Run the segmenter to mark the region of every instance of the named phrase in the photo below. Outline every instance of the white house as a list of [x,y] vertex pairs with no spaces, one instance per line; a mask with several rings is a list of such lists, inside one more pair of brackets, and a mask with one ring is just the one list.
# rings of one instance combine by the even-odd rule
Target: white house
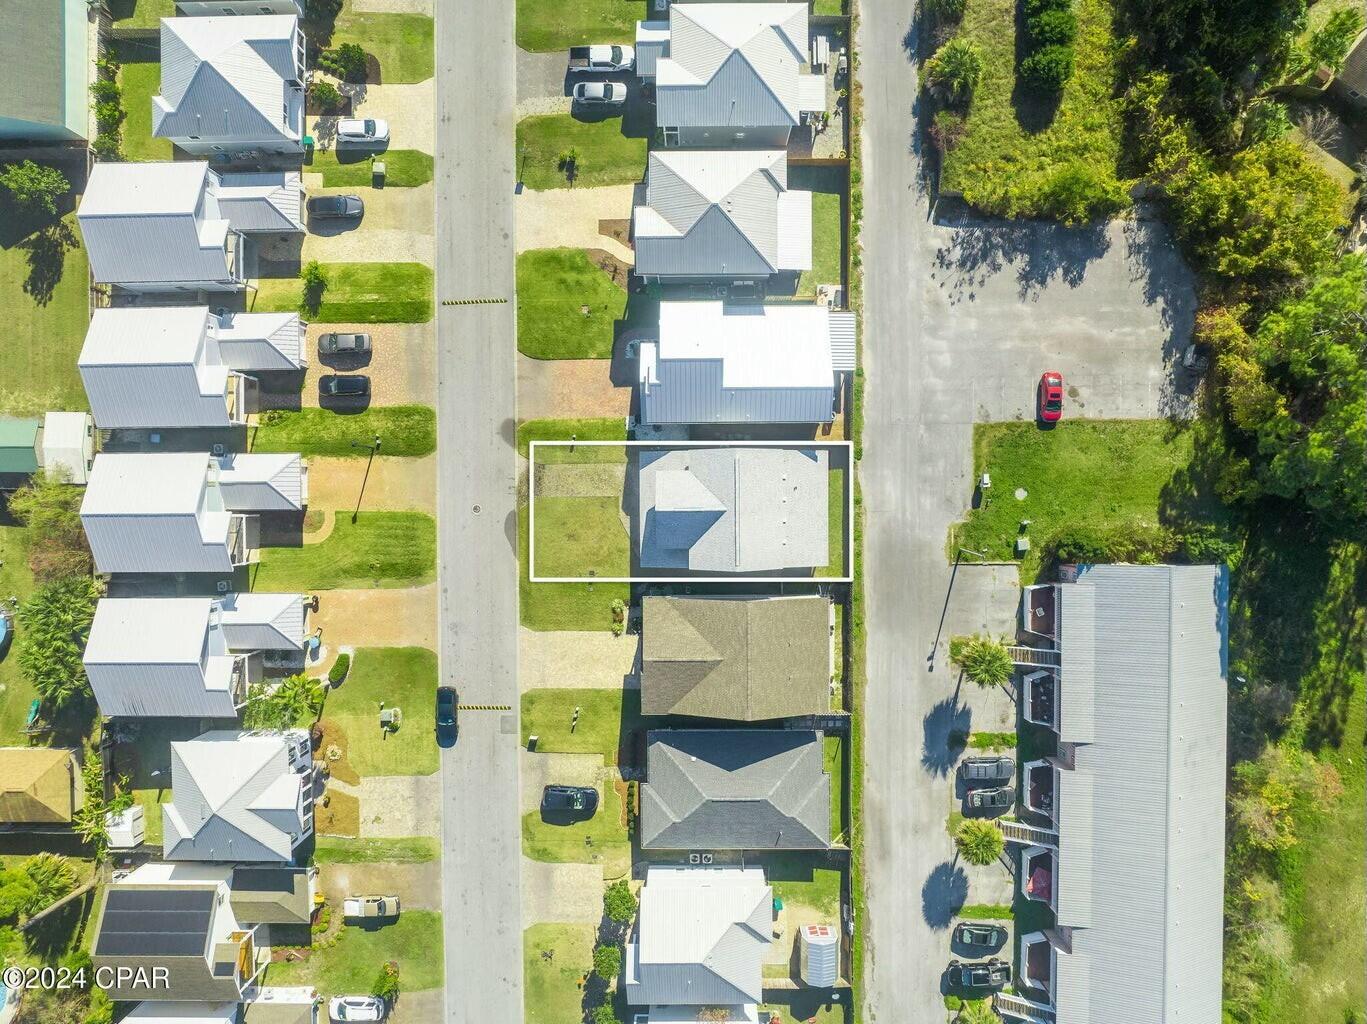
[[179,0],[177,6],[181,15],[189,17],[264,15],[268,14],[304,16],[305,12],[304,0]]
[[202,161],[149,163],[97,162],[91,173],[77,213],[94,281],[140,292],[237,291],[246,287],[250,238],[255,232],[303,233],[303,191],[299,172],[289,171],[221,175]]
[[256,558],[257,513],[276,510],[299,511],[307,502],[307,470],[298,455],[236,455],[220,459],[193,453],[99,454],[95,459],[80,512],[97,570],[102,573],[229,573]]
[[720,301],[661,301],[658,338],[639,343],[640,421],[646,424],[761,423],[826,423],[833,419],[840,373],[853,371],[855,360],[855,314],[815,304],[765,304],[727,305]]
[[163,806],[164,858],[169,861],[206,861],[286,864],[292,860],[295,848],[312,833],[315,776],[308,731],[298,729],[285,731],[257,731],[219,730],[205,733],[193,740],[171,743],[172,800]]
[[152,598],[104,598],[98,602],[84,656],[84,667],[102,714],[109,717],[169,717],[232,718],[245,701],[248,683],[260,677],[262,651],[299,653],[304,645],[305,599],[299,594],[235,594],[220,598],[198,597]]
[[637,75],[655,85],[657,123],[666,147],[786,147],[792,130],[826,109],[825,80],[808,70],[809,27],[807,3],[679,3],[670,5],[668,21],[639,22],[636,33]]
[[765,282],[784,274],[795,283],[797,274],[812,267],[812,193],[788,190],[787,155],[781,150],[702,151],[672,150],[649,153],[644,204],[633,209],[633,237],[636,255],[635,273],[650,282],[742,281]]
[[[629,1005],[650,1007],[644,1023],[697,1019],[698,1006],[728,1007],[733,1021],[757,1021],[756,1008],[763,999],[763,961],[773,939],[773,893],[761,868],[649,866],[641,892],[636,932],[625,948],[624,990]],[[693,1007],[689,1014],[680,1014],[678,1007]]]
[[303,149],[305,96],[305,42],[297,15],[254,14],[245,16],[163,18],[161,22],[161,94],[152,98],[152,134],[193,155],[254,150],[266,153],[300,153]]

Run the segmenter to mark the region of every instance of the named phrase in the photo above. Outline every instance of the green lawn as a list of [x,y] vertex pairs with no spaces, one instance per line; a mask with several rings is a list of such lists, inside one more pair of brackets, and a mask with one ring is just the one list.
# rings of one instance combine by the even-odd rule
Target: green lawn
[[171,779],[167,776],[164,788],[147,788],[133,790],[135,802],[144,809],[145,844],[154,847],[159,847],[163,841],[163,825],[161,805],[172,801]]
[[[529,690],[521,695],[521,738],[524,748],[530,735],[538,735],[537,751],[553,753],[601,753],[607,765],[617,765],[619,748],[642,723],[639,690],[557,688]],[[575,706],[580,708],[579,722],[572,733],[569,729]]]
[[431,837],[414,837],[389,839],[317,837],[313,859],[317,864],[366,863],[422,863],[436,860],[440,853],[437,840]]
[[598,268],[583,250],[564,248],[521,252],[516,256],[517,318],[518,349],[525,355],[540,359],[609,359],[612,354],[615,321],[625,317],[627,294],[624,287]]
[[[37,695],[28,679],[20,670],[14,640],[11,640],[8,652],[0,664],[0,745],[27,746],[27,738],[22,731],[30,703]],[[0,526],[0,597],[18,596],[23,602],[35,587],[28,566],[28,534],[25,528],[15,525]]]
[[631,543],[620,516],[621,497],[592,496],[588,497],[537,497],[535,505],[536,523],[536,575],[552,577],[625,577],[630,575]]
[[[1032,581],[1040,565],[1040,547],[1064,528],[1085,526],[1102,532],[1130,527],[1149,528],[1159,526],[1164,488],[1192,462],[1193,433],[1164,421],[1073,421],[1043,431],[1031,423],[977,424],[974,433],[974,479],[987,470],[993,483],[984,503],[951,531],[951,553],[955,544],[984,554],[990,561],[1015,559],[1014,546],[1021,519],[1029,519],[1032,549],[1022,561],[1021,579]],[[1217,506],[1200,509],[1204,517],[1219,516]],[[1019,487],[1028,492],[1022,501],[1013,496]]]
[[843,284],[842,261],[841,195],[837,193],[815,191],[812,197],[812,248],[813,268],[801,273],[798,284],[798,295],[814,295],[818,284]]
[[516,42],[522,50],[546,52],[589,43],[633,43],[635,36],[635,23],[648,17],[647,5],[639,0],[517,0],[516,19]]
[[[602,419],[530,420],[521,422],[517,429],[517,446],[519,455],[530,458],[530,441],[570,440],[589,441],[626,441],[625,421],[619,417]],[[537,447],[537,464],[550,464],[606,462],[626,462],[626,449],[619,446],[587,446],[583,447]]]
[[[347,737],[346,760],[360,776],[431,775],[438,769],[433,696],[437,685],[437,661],[435,653],[422,647],[398,648],[361,648],[356,651],[348,676],[340,687],[328,692],[323,718],[340,723]],[[379,727],[378,718],[381,701],[388,707],[400,707],[403,713],[402,725],[396,732],[386,733]]]
[[324,187],[369,187],[372,183],[372,160],[379,159],[385,163],[385,187],[415,187],[432,181],[434,161],[431,155],[417,150],[389,149],[378,157],[367,154],[332,149],[325,151],[315,151],[311,162],[305,165],[304,172],[322,173]]
[[[572,187],[592,187],[635,183],[643,179],[646,165],[647,139],[623,135],[623,120],[613,117],[592,121],[582,121],[567,113],[528,116],[517,123],[516,134],[517,174],[526,187],[540,191]],[[560,156],[570,150],[577,151],[573,183],[569,181],[565,170],[560,165]],[[628,6],[617,0],[619,6]]]
[[800,853],[756,855],[754,864],[764,867],[775,896],[785,903],[800,904],[831,916],[833,921],[839,912],[841,873],[838,869],[815,866],[812,855]]
[[106,5],[109,9],[115,29],[135,29],[158,28],[161,17],[172,17],[176,15],[175,0],[107,0]]
[[73,214],[10,244],[8,237],[0,245],[0,308],[4,308],[5,330],[0,335],[0,411],[17,415],[37,415],[50,409],[85,410],[88,406],[76,363],[88,325],[88,263]]
[[549,824],[542,820],[539,810],[528,812],[522,818],[522,854],[533,860],[546,862],[602,864],[607,872],[615,877],[625,873],[630,867],[631,849],[622,815],[622,802],[616,790],[611,784],[599,783],[600,805],[592,819],[568,825]]
[[826,734],[823,739],[824,747],[824,769],[830,777],[830,835],[833,843],[844,834],[842,813],[844,800],[844,778],[841,752],[843,740],[840,736]]
[[[297,452],[307,456],[368,457],[371,439],[378,435],[382,440],[381,451],[383,455],[414,457],[430,454],[436,447],[435,411],[425,405],[373,406],[358,414],[341,414],[327,409],[308,408],[292,411],[272,411],[263,415],[264,422],[253,432],[252,450],[258,452]],[[367,446],[359,449],[352,444],[358,440]]]
[[581,979],[591,971],[595,933],[592,924],[537,924],[525,929],[523,945],[524,967],[523,971],[525,1024],[572,1024],[583,1019]]
[[443,978],[443,939],[441,915],[432,911],[405,909],[393,923],[372,929],[350,924],[342,930],[336,944],[326,949],[317,949],[304,961],[274,963],[268,968],[266,983],[275,986],[317,986],[324,998],[345,994],[369,993],[382,963],[389,960],[398,960],[401,990],[411,992],[441,987]]
[[357,13],[349,2],[336,20],[330,46],[335,47],[344,42],[357,43],[378,59],[382,84],[408,84],[422,82],[433,77],[435,64],[432,18],[424,15],[403,13]]
[[519,506],[519,607],[521,624],[530,629],[541,631],[574,630],[610,630],[613,622],[612,604],[616,599],[626,603],[630,597],[630,584],[620,583],[531,583],[529,571],[529,523],[528,506],[524,503]]
[[1040,188],[1053,174],[1066,167],[1087,168],[1116,178],[1121,151],[1121,100],[1113,95],[1117,73],[1115,62],[1120,46],[1114,35],[1112,0],[1079,0],[1075,7],[1078,18],[1075,71],[1053,112],[1053,102],[1016,94],[1015,63],[1017,0],[969,0],[958,34],[976,44],[983,59],[983,79],[974,94],[963,138],[951,149],[944,163],[940,185],[943,190],[961,192],[967,201],[987,211],[1010,216],[1028,216],[1040,209]]
[[349,514],[337,513],[334,529],[323,542],[291,548],[270,548],[262,552],[261,562],[253,569],[252,588],[257,591],[408,587],[430,582],[435,576],[436,525],[431,516],[416,512],[362,512],[354,525]]
[[845,472],[843,468],[832,468],[828,476],[828,561],[826,567],[818,567],[815,573],[817,577],[841,577],[846,575],[845,555],[846,517],[847,501],[845,491]]
[[155,56],[155,49],[149,50],[149,44],[138,41],[124,41],[116,45],[116,57],[124,62],[118,80],[123,92],[122,105],[127,116],[122,126],[122,152],[127,159],[133,161],[170,161],[173,157],[173,146],[168,139],[157,138],[152,135],[152,98],[160,92],[161,67]]
[[[310,321],[318,323],[420,323],[429,321],[433,314],[433,274],[430,267],[419,263],[336,263],[322,265],[327,282],[318,311],[306,311]],[[302,283],[298,278],[260,279],[251,309],[255,311],[296,311],[301,309]]]

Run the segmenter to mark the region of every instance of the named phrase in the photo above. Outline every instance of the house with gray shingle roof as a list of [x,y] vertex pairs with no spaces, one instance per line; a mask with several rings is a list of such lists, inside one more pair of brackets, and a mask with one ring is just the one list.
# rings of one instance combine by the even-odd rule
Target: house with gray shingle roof
[[781,150],[679,151],[651,151],[645,179],[645,202],[632,210],[636,274],[651,282],[674,282],[763,280],[772,291],[785,282],[795,283],[799,273],[812,267],[812,193],[789,190],[786,154]]
[[641,702],[643,714],[761,721],[830,711],[831,649],[831,610],[828,598],[814,595],[786,597],[724,597],[646,596],[642,602]]
[[1002,825],[1020,866],[1017,876],[1024,897],[1046,906],[1054,924],[1022,935],[1014,996],[998,996],[997,1010],[1015,1019],[1069,1023],[1123,1020],[1139,1024],[1220,1020],[1221,999],[1226,771],[1228,576],[1224,566],[1096,565],[1078,567],[1066,582],[1029,589],[1027,631],[1052,642],[1057,667],[1028,672],[1021,689],[1027,719],[1055,732],[1057,752],[1023,764],[1025,820]]
[[647,779],[640,789],[640,832],[643,849],[747,850],[827,849],[830,845],[830,776],[824,771],[822,734],[810,730],[655,730],[647,735]]
[[666,570],[705,573],[795,573],[829,564],[828,521],[829,454],[826,450],[743,446],[656,450],[641,449],[638,466],[639,564],[643,570]]
[[[641,892],[636,930],[624,951],[624,992],[629,1005],[650,1007],[648,1021],[678,1021],[696,1019],[698,1006],[729,1007],[734,1021],[754,1021],[756,1005],[763,999],[763,959],[773,939],[773,892],[760,868],[714,867],[685,867],[650,865]],[[692,1017],[676,1012],[678,1007],[691,1007]]]
[[804,3],[690,3],[670,5],[668,21],[639,22],[636,33],[637,74],[645,81],[654,83],[657,115],[665,146],[705,147],[710,146],[786,147],[791,131],[812,114],[826,110],[824,77],[810,73],[807,60],[810,45],[808,4]]

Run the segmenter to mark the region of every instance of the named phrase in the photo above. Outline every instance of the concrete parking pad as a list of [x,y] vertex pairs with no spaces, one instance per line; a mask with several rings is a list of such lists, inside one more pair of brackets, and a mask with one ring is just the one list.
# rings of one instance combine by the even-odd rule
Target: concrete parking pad
[[[313,457],[309,459],[310,508],[337,510],[342,514],[355,507],[359,495],[362,510],[414,510],[436,514],[436,455],[419,458],[394,458],[378,456],[370,466],[367,475],[367,458]],[[364,482],[364,494],[360,493]]]
[[518,665],[519,687],[522,691],[545,688],[599,688],[638,687],[640,636],[627,634],[616,638],[609,632],[542,632],[521,628],[519,632],[519,654]]
[[[435,78],[415,84],[361,85],[345,83],[336,84],[338,89],[352,98],[352,116],[363,118],[382,118],[390,125],[390,145],[394,148],[417,149],[429,153],[433,151],[434,124]],[[332,148],[337,117],[329,116],[310,119],[311,129],[321,148]]]
[[433,185],[429,184],[406,188],[310,188],[310,196],[359,194],[365,206],[364,216],[359,220],[312,220],[303,242],[302,259],[326,262],[412,262],[433,263]]
[[394,1005],[387,1018],[388,1024],[424,1024],[441,1019],[444,1006],[444,992],[440,988],[413,992],[404,992],[401,999]]
[[319,611],[310,615],[310,626],[323,628],[323,643],[330,645],[344,644],[351,647],[420,646],[435,648],[437,627],[437,592],[435,583],[415,588],[349,590],[331,590],[320,595]]
[[[388,776],[363,778],[359,787],[347,787],[360,797],[360,837],[365,838],[397,838],[420,835],[437,836],[440,829],[439,815],[433,814],[432,809],[441,805],[441,774],[424,776]],[[402,743],[402,729],[388,741]]]
[[568,785],[591,786],[596,785],[606,772],[601,754],[534,753],[523,750],[519,752],[522,807],[520,813],[539,809],[543,788],[551,783]]
[[634,252],[622,243],[599,233],[599,220],[631,219],[635,185],[627,184],[592,188],[556,189],[545,191],[526,189],[514,200],[516,223],[516,251],[562,247],[603,249],[629,265],[634,265]]
[[[319,406],[318,379],[324,375],[342,373],[363,373],[371,378],[370,403],[374,405],[435,404],[437,388],[435,325],[430,322],[422,324],[310,324],[307,329],[307,345],[310,358],[300,399],[302,406],[313,407]],[[330,365],[317,357],[317,338],[326,331],[369,333],[372,339],[373,352],[368,362],[358,363],[348,360],[333,360]]]
[[541,360],[517,354],[517,399],[519,416],[524,419],[569,419],[626,416],[631,408],[633,387],[614,384],[611,373],[611,359]]
[[522,920],[524,927],[541,922],[582,923],[598,926],[603,916],[602,896],[605,886],[602,865],[540,862],[522,856],[521,876]]
[[399,898],[401,910],[416,909],[440,910],[441,865],[437,860],[414,864],[366,863],[344,864],[323,864],[319,876],[321,887],[334,906],[335,912],[340,913],[340,903],[346,896],[371,894],[394,895]]

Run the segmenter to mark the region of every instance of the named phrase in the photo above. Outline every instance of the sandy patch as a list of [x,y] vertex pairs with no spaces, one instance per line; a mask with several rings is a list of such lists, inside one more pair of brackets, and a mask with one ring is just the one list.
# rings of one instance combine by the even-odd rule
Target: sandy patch
[[322,593],[318,612],[310,614],[310,627],[322,627],[324,643],[345,641],[348,646],[422,646],[435,649],[437,628],[437,592],[435,583],[415,588],[347,590],[333,590]]
[[[435,514],[436,455],[420,458],[376,457],[366,478],[367,458],[313,457],[309,459],[310,473],[310,507],[314,509],[335,509],[344,514],[354,508],[364,479],[364,494],[360,502],[363,510],[415,510]],[[305,534],[305,543],[313,543],[313,536]]]
[[640,637],[634,635],[612,636],[610,632],[540,632],[520,628],[518,672],[520,689],[524,691],[543,688],[614,688],[638,685]]
[[517,354],[518,415],[521,419],[624,417],[630,412],[633,387],[614,385],[610,375],[611,359],[539,360]]
[[516,220],[515,248],[517,252],[545,248],[566,247],[603,249],[629,265],[634,265],[634,252],[613,238],[602,234],[599,229],[601,220],[618,220],[631,217],[635,185],[628,184],[593,188],[558,189],[543,191],[526,189],[514,199]]
[[[371,405],[419,404],[435,405],[437,393],[435,343],[435,323],[419,324],[310,324],[307,329],[307,342],[310,358],[299,402],[306,407],[319,406],[318,381],[321,376],[338,373],[363,373],[371,378]],[[364,364],[329,357],[330,365],[317,357],[317,338],[326,331],[369,333],[371,337],[373,349],[369,362]]]
[[522,918],[524,927],[541,922],[585,923],[597,926],[603,917],[602,895],[605,887],[602,866],[598,864],[549,863],[532,860],[524,856],[522,860],[521,881]]
[[433,230],[434,226],[433,184],[407,188],[319,188],[311,191],[310,196],[359,194],[365,205],[364,217],[358,222],[327,220],[313,222],[303,241],[302,256],[303,261],[315,259],[325,262],[423,262],[431,265],[434,260]]

